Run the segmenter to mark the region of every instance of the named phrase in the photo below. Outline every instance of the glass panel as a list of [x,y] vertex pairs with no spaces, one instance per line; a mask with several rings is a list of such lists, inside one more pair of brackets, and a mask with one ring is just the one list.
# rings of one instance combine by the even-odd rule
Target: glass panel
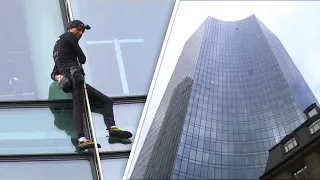
[[[1,59],[0,64],[0,82],[1,86],[0,93],[0,101],[23,100],[32,100],[47,99],[48,97],[49,88],[52,82],[50,75],[52,71],[54,64],[52,57],[52,48],[58,36],[64,31],[64,27],[61,12],[59,1],[20,0],[16,0],[12,1],[0,1],[0,15],[2,24],[6,24],[0,28],[0,55]],[[11,18],[7,18],[9,14]]]
[[308,113],[310,117],[312,117],[318,114],[317,113],[317,112],[315,108],[313,109]]
[[314,131],[313,127],[310,127],[309,129],[311,134],[314,134],[315,131]]
[[111,159],[101,160],[102,167],[104,176],[104,179],[121,180],[122,180],[125,170],[128,159],[129,158],[124,158],[122,159]]
[[313,127],[316,123],[317,125],[318,120],[314,121],[309,127]]
[[93,179],[93,174],[92,176],[90,161],[81,160],[77,161],[74,161],[48,161],[26,162],[4,162],[0,163],[0,169],[1,179],[20,180],[56,180],[60,179],[63,180],[70,179],[85,180],[89,180]]
[[138,94],[147,94],[157,62],[173,9],[175,0],[160,0],[137,1],[133,2],[124,0],[94,1],[90,0],[71,0],[71,4],[73,13],[75,19],[81,19],[84,23],[88,23],[93,29],[87,31],[80,42],[81,46],[86,54],[88,60],[85,67],[88,82],[104,93],[110,96],[116,96]]
[[288,145],[296,139],[293,138],[289,140],[285,143],[285,147],[286,146]]
[[319,130],[320,129],[319,122],[320,120],[319,119],[314,122],[309,126],[310,132],[312,134],[313,134]]
[[[139,104],[133,104],[115,105],[114,108],[114,112],[115,120],[116,124],[119,128],[124,129],[129,131],[134,135],[138,127],[141,115],[144,106],[144,102]],[[134,141],[134,136],[129,140],[125,140],[119,141],[117,139],[109,138],[108,132],[106,130],[106,126],[104,122],[103,117],[101,114],[96,113],[92,113],[96,134],[97,140],[101,145],[100,152],[107,151],[112,151],[131,150],[133,139]]]
[[76,139],[76,135],[72,119],[73,115],[72,108],[62,107],[53,109],[47,108],[36,108],[0,109],[0,116],[1,121],[0,132],[0,154],[4,155],[7,154],[26,154],[71,153],[75,151]]
[[57,81],[53,81],[50,86],[49,88],[48,99],[48,100],[65,99],[72,99],[72,94],[70,93],[65,93],[60,89],[59,84]]
[[293,147],[293,143],[289,143],[291,144],[288,144],[288,148],[290,151]]
[[[0,118],[2,121],[0,128],[0,154],[27,154],[70,153],[75,152],[76,141],[77,139],[73,121],[73,110],[69,107],[62,107],[53,109],[47,108],[36,108],[0,109]],[[136,131],[144,105],[143,103],[139,104],[117,105],[114,106],[115,121],[118,127],[128,130],[134,134]],[[97,113],[93,113],[93,118],[96,130],[98,141],[102,146],[101,151],[126,150],[130,150],[134,136],[131,140],[118,142],[113,139],[109,139],[103,119],[102,115]],[[99,112],[99,109],[92,109],[92,111]]]

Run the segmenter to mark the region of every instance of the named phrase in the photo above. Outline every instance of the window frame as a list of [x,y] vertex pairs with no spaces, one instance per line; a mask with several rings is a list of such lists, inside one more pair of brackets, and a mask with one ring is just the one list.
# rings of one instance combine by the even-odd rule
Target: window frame
[[[9,155],[11,156],[0,155],[0,162],[19,162],[40,161],[73,160],[89,160],[93,161],[93,165],[97,170],[97,163],[94,157],[94,150],[89,150],[88,152],[78,153],[68,153],[54,154],[24,155]],[[61,107],[61,106],[68,107],[72,107],[73,103],[72,99],[63,99],[51,100],[28,100],[4,101],[0,101],[0,109],[7,109],[30,108],[38,108]],[[147,94],[140,95],[136,95],[116,97],[110,97],[113,99],[114,105],[129,104],[145,103],[147,98]],[[62,17],[63,26],[65,30],[69,21],[72,19],[72,9],[69,8],[68,0],[59,0],[59,3]],[[104,157],[112,158],[116,158],[129,157],[131,151],[111,152],[105,152],[99,153]],[[98,108],[103,107],[103,105],[97,102],[94,102],[89,105]],[[88,116],[86,114],[85,126],[89,126],[88,120]],[[85,134],[90,134],[90,128],[85,128]],[[97,177],[100,174],[95,170],[93,170],[92,174],[96,174]],[[87,108],[85,113],[87,114]]]
[[300,168],[294,172],[292,174],[294,179],[300,179],[297,177],[300,173],[304,172],[307,177],[307,171],[308,169],[306,165],[305,165],[301,168]]
[[[313,135],[320,131],[320,122],[320,118],[318,118],[315,120],[309,125],[308,126],[309,131],[311,135]],[[315,131],[315,126],[318,126],[319,128],[316,130]]]
[[[315,107],[311,109],[308,113],[309,118],[311,118],[319,114],[316,107]],[[312,114],[310,116],[310,112],[311,113],[316,113],[312,115]]]
[[[298,146],[298,141],[296,137],[291,137],[291,138],[284,142],[283,147],[286,154],[293,150],[294,149]],[[290,150],[289,148],[292,143],[293,146]]]

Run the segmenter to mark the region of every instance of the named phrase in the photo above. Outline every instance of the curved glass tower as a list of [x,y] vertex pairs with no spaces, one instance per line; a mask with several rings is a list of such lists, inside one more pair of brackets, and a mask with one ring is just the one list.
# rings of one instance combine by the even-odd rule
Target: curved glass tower
[[267,159],[268,150],[287,134],[305,121],[303,110],[313,103],[318,103],[316,99],[300,73],[278,38],[254,15],[245,19],[231,22],[223,21],[208,17],[186,43],[149,131],[131,176],[132,179],[144,178],[149,179],[161,179],[165,178],[180,179],[257,179],[263,173]]

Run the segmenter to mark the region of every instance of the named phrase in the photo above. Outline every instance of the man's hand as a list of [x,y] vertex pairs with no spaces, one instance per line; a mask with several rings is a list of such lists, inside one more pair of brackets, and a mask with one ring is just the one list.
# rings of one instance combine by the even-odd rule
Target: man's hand
[[61,75],[57,75],[56,74],[55,79],[60,82],[62,80],[63,76]]

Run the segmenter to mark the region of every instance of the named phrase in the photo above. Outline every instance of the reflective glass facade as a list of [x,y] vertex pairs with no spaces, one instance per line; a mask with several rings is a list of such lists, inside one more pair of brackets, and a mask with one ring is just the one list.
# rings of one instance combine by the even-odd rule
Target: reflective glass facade
[[[122,179],[126,165],[153,75],[176,1],[172,0],[158,1],[154,0],[133,2],[116,0],[112,1],[94,1],[52,0],[48,1],[30,0],[16,0],[12,1],[0,1],[0,16],[3,26],[0,30],[0,84],[0,118],[1,122],[0,133],[0,171],[2,179],[24,179],[28,180],[45,179],[63,179],[96,180],[98,176],[96,154],[100,155],[103,176],[107,179]],[[56,40],[65,31],[67,22],[73,19],[79,19],[93,27],[90,31],[86,31],[80,44],[87,57],[87,62],[84,66],[86,74],[86,81],[104,94],[112,98],[114,103],[113,107],[116,125],[133,133],[133,137],[129,140],[120,142],[110,138],[103,117],[101,104],[91,103],[91,108],[95,134],[97,141],[102,146],[97,152],[93,151],[78,152],[75,147],[77,138],[74,126],[71,94],[65,93],[60,90],[57,82],[52,81],[50,75],[54,66],[52,55],[52,50]],[[85,124],[87,137],[92,137],[93,133],[89,130],[88,115],[87,111],[84,115],[86,120]]]
[[164,0],[160,1],[156,0],[140,1],[130,2],[126,0],[119,0],[97,1],[85,0],[81,1],[75,0],[70,0],[74,18],[81,19],[85,22],[89,22],[92,28],[88,34],[83,38],[81,44],[86,53],[89,60],[86,66],[87,78],[92,84],[103,92],[112,96],[144,95],[148,92],[149,88],[167,30],[168,26],[175,2],[175,0]]
[[[303,110],[313,103],[318,102],[279,40],[256,16],[253,15],[245,19],[233,22],[221,21],[209,16],[186,43],[156,114],[131,176],[132,179],[147,178],[200,179],[257,179],[263,174],[268,156],[268,150],[287,134],[305,121]],[[186,107],[172,103],[179,99],[188,99],[188,106]],[[191,83],[184,91],[178,92],[178,90],[187,78]],[[169,115],[175,117],[173,123]],[[186,93],[190,87],[192,93]],[[173,112],[172,108],[180,108]]]

